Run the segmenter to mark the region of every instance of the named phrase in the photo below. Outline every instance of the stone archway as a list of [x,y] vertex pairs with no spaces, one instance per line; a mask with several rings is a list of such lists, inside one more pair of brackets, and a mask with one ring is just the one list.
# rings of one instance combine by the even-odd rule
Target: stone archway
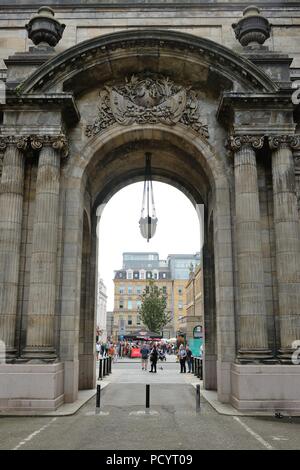
[[[196,204],[205,204],[206,243],[204,248],[206,255],[204,262],[204,270],[219,270],[221,265],[227,264],[227,275],[233,275],[231,250],[225,249],[231,238],[231,218],[229,181],[224,177],[224,162],[215,153],[205,138],[196,136],[193,130],[189,130],[178,124],[168,128],[164,125],[132,126],[117,126],[94,136],[78,154],[64,169],[64,179],[72,182],[72,187],[66,189],[66,204],[77,197],[79,207],[83,208],[84,200],[88,197],[91,202],[90,211],[94,233],[97,225],[96,210],[100,203],[105,202],[117,191],[131,182],[141,180],[144,172],[144,151],[152,151],[152,169],[154,178],[177,186]],[[224,322],[233,327],[218,335],[218,353],[219,395],[222,400],[229,400],[230,391],[222,376],[231,371],[228,367],[235,357],[234,304],[233,293],[223,292],[222,280],[219,281],[217,296],[211,284],[206,287],[206,301],[211,323],[216,322],[219,317],[219,331],[222,331]],[[209,353],[211,367],[205,368],[207,388],[216,388],[216,353]],[[76,223],[77,213],[66,224],[65,231],[72,232]],[[213,344],[215,332],[211,332],[211,347],[215,350],[217,346]],[[208,214],[210,214],[210,235],[208,231]],[[220,228],[211,233],[214,217],[214,226]],[[78,223],[76,230],[80,233],[82,223]],[[213,309],[217,298],[217,316]],[[214,242],[208,243],[209,236],[213,236]],[[96,248],[91,258],[96,258]],[[85,155],[85,162],[82,161],[81,155]],[[98,168],[106,168],[102,173]],[[220,271],[219,279],[223,276]]]
[[[81,43],[54,57],[29,74],[19,86],[8,94],[1,135],[1,146],[4,150],[0,212],[4,235],[0,243],[1,262],[14,268],[5,270],[1,280],[0,324],[17,385],[29,381],[34,361],[38,361],[40,369],[50,384],[56,384],[47,396],[45,407],[57,407],[62,401],[73,402],[77,398],[79,378],[79,354],[82,362],[90,356],[93,320],[93,296],[85,303],[80,289],[88,275],[90,285],[95,284],[96,236],[95,207],[128,182],[138,180],[143,172],[143,151],[151,147],[155,177],[178,186],[192,199],[206,206],[207,270],[205,293],[209,308],[206,324],[218,341],[208,341],[212,370],[217,357],[217,374],[206,373],[206,385],[214,389],[217,379],[219,400],[243,407],[269,407],[261,377],[268,383],[267,390],[272,390],[272,380],[286,366],[273,364],[290,360],[292,336],[300,334],[298,323],[299,285],[295,267],[300,252],[292,150],[297,146],[290,95],[259,66],[241,56],[211,41],[174,31],[142,30],[112,34]],[[261,201],[257,178],[257,165],[270,186],[274,215],[270,208],[265,209],[264,231],[277,247],[276,258],[277,268],[266,277],[263,255],[267,264],[274,264],[274,259],[262,249]],[[271,302],[280,314],[281,351],[270,351],[268,340],[276,334],[266,315]],[[23,212],[24,198],[23,187],[32,181],[30,192],[33,196],[32,213]],[[20,336],[19,325],[20,307],[27,320],[19,355],[15,347],[15,338]],[[94,379],[93,365],[80,382],[82,387],[92,387]],[[29,393],[32,405],[42,403],[37,386]],[[274,398],[289,406],[282,397],[283,380],[278,384]],[[21,249],[25,248],[24,263],[31,268],[25,273],[20,263]],[[32,156],[35,168],[25,176],[24,169]],[[289,252],[284,251],[287,233],[289,238]],[[19,292],[23,295],[22,306],[17,303]],[[84,322],[86,335],[78,336]],[[289,369],[284,369],[298,380],[299,376]],[[295,388],[284,397],[294,397]],[[86,319],[79,320],[84,310]]]

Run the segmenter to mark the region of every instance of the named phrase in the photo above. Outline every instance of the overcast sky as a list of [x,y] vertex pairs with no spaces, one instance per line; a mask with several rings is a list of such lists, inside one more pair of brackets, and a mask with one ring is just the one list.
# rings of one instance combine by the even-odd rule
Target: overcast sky
[[99,252],[99,272],[107,287],[108,299],[107,310],[113,310],[113,280],[114,270],[122,269],[122,253],[130,251],[154,251],[159,253],[161,259],[166,259],[168,254],[187,253],[197,253],[200,249],[200,226],[196,211],[191,202],[182,192],[170,185],[154,181],[153,185],[156,210],[158,221],[156,234],[149,242],[141,236],[138,223],[140,218],[142,202],[143,182],[135,183],[125,187],[113,196],[104,208],[98,230],[100,243]]

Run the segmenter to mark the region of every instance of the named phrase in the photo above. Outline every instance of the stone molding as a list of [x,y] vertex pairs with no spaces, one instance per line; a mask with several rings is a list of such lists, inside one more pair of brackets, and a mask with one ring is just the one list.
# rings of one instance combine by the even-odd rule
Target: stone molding
[[117,50],[138,50],[142,48],[154,48],[157,54],[157,49],[172,49],[182,54],[191,53],[201,58],[218,69],[223,68],[226,72],[226,76],[230,75],[233,80],[239,79],[242,83],[247,83],[249,88],[262,91],[277,92],[279,87],[264,71],[240,55],[221,45],[200,37],[194,37],[183,32],[142,29],[144,30],[123,31],[100,36],[76,45],[59,54],[41,66],[20,85],[20,93],[27,93],[34,90],[45,89],[53,82],[62,81],[77,71],[88,67],[90,63],[95,64],[99,58],[102,62],[106,55],[111,60],[110,54]]
[[99,94],[98,114],[93,124],[87,125],[85,133],[88,138],[96,134],[116,123],[124,126],[131,125],[135,123],[142,124],[153,124],[160,123],[171,126],[177,123],[181,123],[191,128],[205,138],[209,137],[208,127],[205,119],[202,115],[201,101],[196,91],[175,83],[168,77],[156,74],[145,73],[131,76],[120,83],[104,87]]
[[260,149],[263,147],[264,141],[264,136],[246,135],[237,136],[231,135],[228,140],[227,142],[227,146],[234,152],[236,152],[240,150],[244,147],[246,146],[250,147],[254,149]]
[[63,133],[58,135],[34,135],[17,137],[15,136],[10,136],[0,137],[0,151],[4,151],[10,145],[16,146],[20,150],[25,151],[30,149],[35,150],[39,150],[43,147],[50,146],[61,153],[63,157],[68,157],[68,143],[67,139]]

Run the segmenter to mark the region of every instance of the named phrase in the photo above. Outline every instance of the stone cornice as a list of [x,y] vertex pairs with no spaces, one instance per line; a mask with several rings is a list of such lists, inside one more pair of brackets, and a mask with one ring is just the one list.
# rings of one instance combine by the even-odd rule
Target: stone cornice
[[292,94],[295,89],[287,89],[285,90],[278,90],[278,92],[272,93],[255,93],[233,92],[224,92],[221,97],[218,108],[217,115],[217,119],[223,121],[225,116],[227,117],[237,108],[239,109],[244,108],[248,110],[254,110],[252,109],[261,110],[259,109],[265,110],[266,108],[273,109],[283,109],[293,110],[295,107],[292,102]]
[[234,152],[236,152],[240,150],[245,146],[250,147],[254,149],[260,149],[263,147],[264,141],[264,136],[246,135],[230,135],[226,143],[228,148],[229,148]]
[[72,93],[39,93],[35,94],[31,93],[25,94],[18,93],[18,90],[8,90],[6,98],[6,104],[0,105],[0,109],[5,109],[8,107],[12,108],[13,107],[19,108],[24,107],[32,107],[41,106],[43,109],[46,105],[47,109],[55,108],[62,110],[63,116],[68,123],[77,123],[80,119],[80,114],[75,101],[74,97]]
[[266,73],[251,62],[227,48],[210,40],[188,34],[175,31],[169,31],[150,29],[123,31],[105,35],[77,44],[61,53],[41,66],[27,79],[20,86],[20,91],[26,93],[47,88],[51,84],[68,79],[76,74],[77,70],[81,70],[98,60],[102,60],[107,56],[110,61],[110,55],[115,49],[129,50],[153,47],[156,51],[165,48],[170,48],[182,53],[193,53],[201,59],[215,67],[222,73],[223,68],[226,76],[234,81],[238,80],[251,90],[257,90],[273,92],[277,91],[278,87]]

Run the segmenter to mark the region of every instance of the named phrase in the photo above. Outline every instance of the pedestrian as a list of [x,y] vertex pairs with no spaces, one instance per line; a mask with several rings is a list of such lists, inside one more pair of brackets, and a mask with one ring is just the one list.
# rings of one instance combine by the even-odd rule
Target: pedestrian
[[114,363],[117,362],[118,356],[118,348],[117,344],[114,344],[114,356],[113,361]]
[[149,350],[146,344],[144,342],[140,351],[142,363],[142,370],[147,370],[148,364]]
[[188,366],[188,373],[191,373],[192,371],[192,367],[193,357],[191,349],[187,346],[186,349],[186,358]]
[[155,372],[157,372],[156,368],[157,364],[158,355],[156,346],[154,345],[152,349],[150,354],[151,370],[149,372],[157,373]]
[[180,373],[186,373],[186,363],[187,353],[185,348],[183,344],[181,344],[179,348],[179,353],[180,369]]
[[96,357],[98,362],[99,358],[99,355],[101,351],[101,348],[100,343],[98,340],[96,343]]
[[162,364],[164,360],[165,362],[166,360],[166,358],[165,353],[161,347],[159,350],[158,348],[158,355],[160,362],[161,360],[161,365],[160,369],[163,370]]

